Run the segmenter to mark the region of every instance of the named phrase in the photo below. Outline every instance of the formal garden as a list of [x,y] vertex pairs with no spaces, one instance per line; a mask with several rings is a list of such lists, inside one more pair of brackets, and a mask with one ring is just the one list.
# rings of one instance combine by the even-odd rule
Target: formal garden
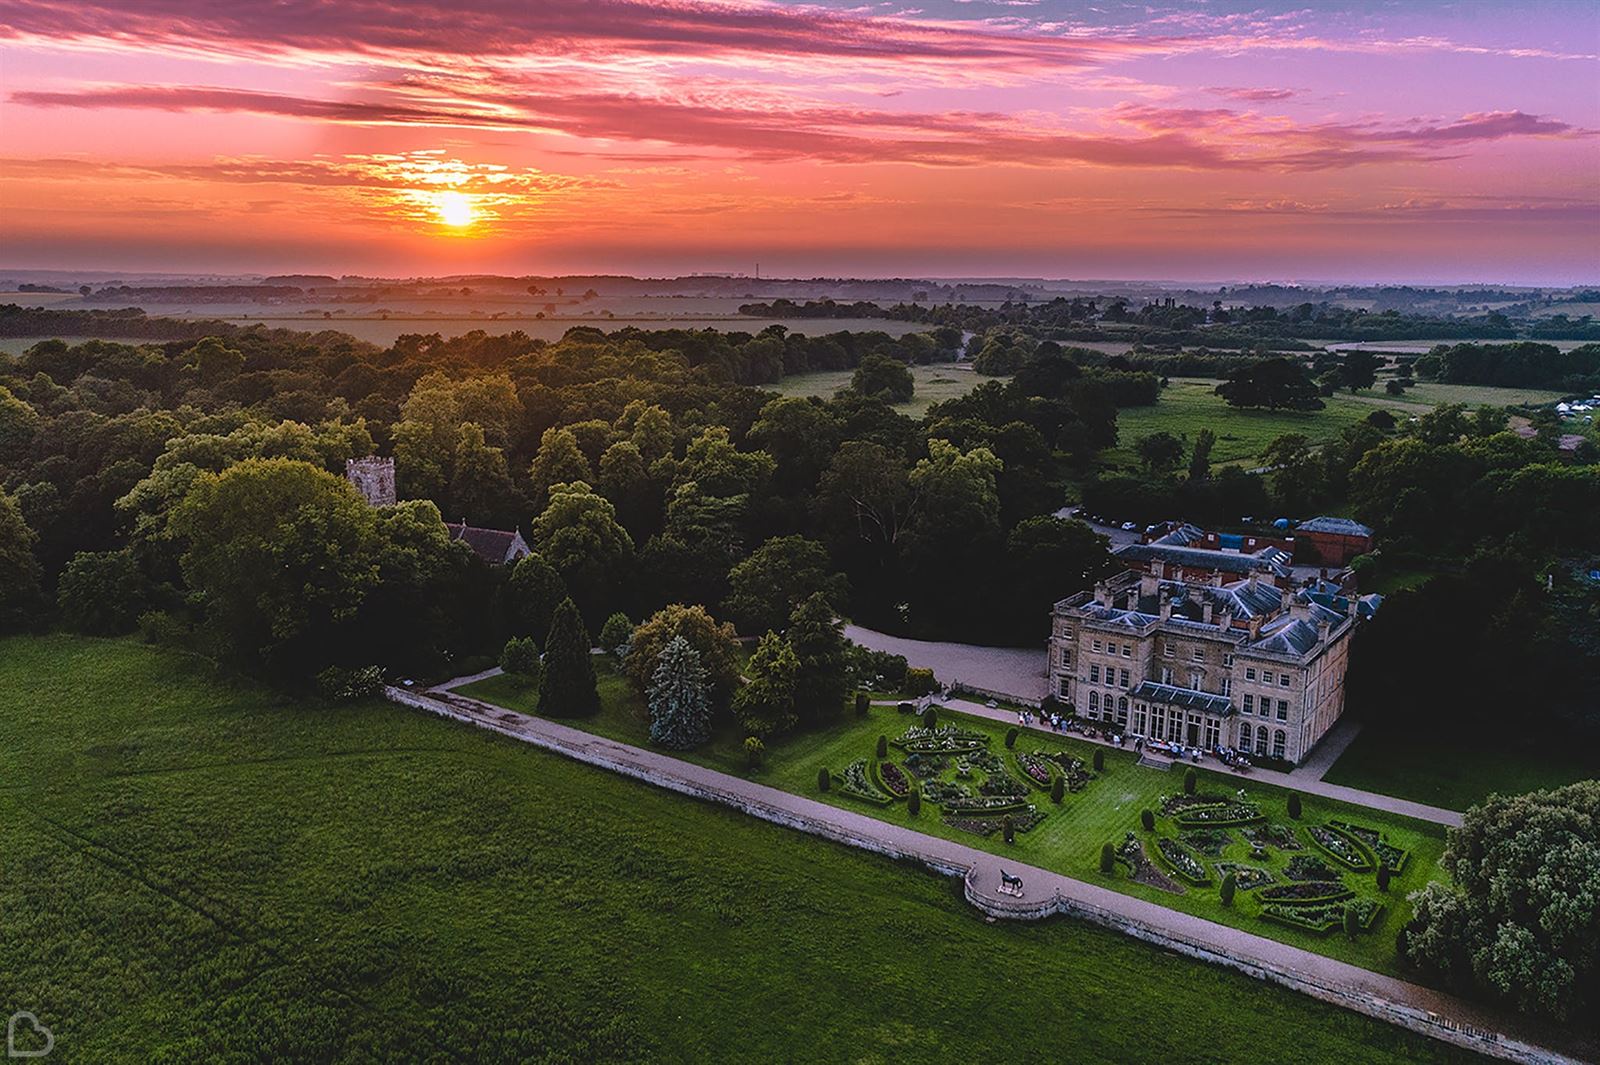
[[[1437,863],[1444,847],[1444,827],[1331,800],[1299,796],[1251,777],[1196,768],[1193,794],[1185,793],[1187,769],[1163,771],[1136,765],[1136,754],[1064,735],[1022,729],[939,705],[925,718],[898,695],[876,692],[831,725],[772,738],[754,760],[737,725],[723,724],[695,750],[669,752],[689,761],[1120,891],[1158,904],[1387,973],[1400,974],[1394,939],[1412,913],[1406,895],[1443,876]],[[594,656],[602,707],[597,716],[565,722],[616,740],[650,747],[648,714],[612,657]],[[529,713],[536,711],[536,692],[523,681],[502,674],[463,688],[461,693]],[[1379,890],[1375,847],[1397,862]],[[1341,930],[1352,907],[1358,923],[1354,937]],[[1223,881],[1233,875],[1232,900],[1223,905]],[[1101,872],[1106,846],[1112,851],[1111,872]]]

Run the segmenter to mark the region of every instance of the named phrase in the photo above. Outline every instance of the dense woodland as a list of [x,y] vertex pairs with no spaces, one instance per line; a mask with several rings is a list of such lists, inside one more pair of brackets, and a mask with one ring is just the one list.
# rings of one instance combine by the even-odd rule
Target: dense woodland
[[[1159,432],[1132,442],[1139,469],[1104,470],[1097,456],[1117,441],[1117,407],[1158,401],[1161,378],[1130,361],[1003,330],[972,338],[966,347],[1006,372],[913,421],[888,405],[911,395],[907,364],[952,358],[962,338],[953,328],[895,338],[871,331],[804,337],[775,327],[759,333],[572,329],[555,344],[520,335],[407,336],[385,349],[338,334],[240,328],[225,336],[151,344],[43,342],[0,364],[0,542],[7,622],[118,632],[134,626],[218,641],[217,651],[286,676],[307,676],[329,663],[429,668],[498,651],[510,635],[545,635],[555,603],[570,593],[591,633],[615,612],[643,620],[668,603],[700,604],[750,637],[781,628],[812,590],[861,623],[917,635],[1028,645],[1042,639],[1050,603],[1108,569],[1106,545],[1083,524],[1051,516],[1069,499],[1137,521],[1173,517],[1227,526],[1243,515],[1347,509],[1379,530],[1386,548],[1368,570],[1464,573],[1473,559],[1500,559],[1494,600],[1531,624],[1503,626],[1507,646],[1563,663],[1519,683],[1571,719],[1595,655],[1568,655],[1571,627],[1546,622],[1567,606],[1539,581],[1600,549],[1600,482],[1592,451],[1560,456],[1550,421],[1532,441],[1509,434],[1504,410],[1447,407],[1400,426],[1380,411],[1323,446],[1291,433],[1272,443],[1266,475],[1210,467],[1211,432],[1186,441]],[[513,571],[483,565],[448,538],[440,519],[524,530],[540,558]],[[1291,393],[1371,386],[1370,360],[1346,356],[1312,384],[1311,369],[1279,359],[1242,363],[1233,375],[1252,386],[1292,373]],[[393,455],[403,506],[381,513],[362,506],[341,478],[347,458]],[[1372,631],[1414,626],[1440,634],[1464,623],[1441,580]],[[806,370],[854,368],[854,384],[831,399],[779,397],[759,387]],[[1520,356],[1526,347],[1476,349],[1474,366]],[[1366,643],[1420,646],[1418,634]]]

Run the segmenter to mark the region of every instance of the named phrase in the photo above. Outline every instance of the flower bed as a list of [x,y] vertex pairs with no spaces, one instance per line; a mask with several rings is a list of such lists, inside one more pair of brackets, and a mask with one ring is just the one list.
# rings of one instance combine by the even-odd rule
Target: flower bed
[[1187,807],[1178,814],[1176,820],[1181,827],[1239,825],[1249,824],[1263,819],[1260,808],[1253,803],[1236,801],[1219,804]]
[[1367,872],[1373,870],[1373,861],[1365,847],[1354,838],[1335,828],[1328,826],[1309,826],[1308,831],[1313,842],[1323,851],[1355,872]]
[[1085,762],[1064,752],[1047,753],[1037,749],[1031,753],[1037,757],[1044,757],[1055,763],[1064,776],[1067,789],[1074,793],[1082,791],[1094,777]]
[[1185,845],[1202,854],[1213,857],[1221,857],[1224,848],[1231,842],[1232,837],[1225,829],[1215,828],[1202,828],[1181,833],[1181,840]]
[[[1000,817],[982,818],[946,816],[942,822],[949,826],[984,836],[990,836],[1003,829],[1004,819]],[[1010,815],[1015,832],[1027,832],[1044,820],[1045,816],[1029,805],[1024,812]]]
[[1168,837],[1162,837],[1156,840],[1158,850],[1163,858],[1178,876],[1198,886],[1204,886],[1210,883],[1210,878],[1203,863],[1177,841]]
[[966,786],[956,783],[937,780],[928,780],[922,786],[922,793],[925,800],[940,806],[959,801],[966,801],[972,798],[972,793]]
[[914,753],[907,756],[904,763],[905,769],[915,777],[926,780],[937,776],[949,767],[950,763],[949,758],[943,755]]
[[1263,918],[1318,934],[1324,934],[1343,927],[1346,905],[1354,906],[1357,912],[1358,926],[1361,930],[1370,929],[1383,909],[1382,905],[1374,900],[1362,899],[1352,903],[1334,902],[1303,905],[1270,904],[1263,906],[1260,912]]
[[909,794],[911,789],[911,782],[899,766],[892,762],[885,761],[876,764],[877,774],[877,782],[883,790],[898,798],[903,798]]
[[1353,837],[1368,848],[1380,862],[1394,872],[1400,872],[1410,858],[1408,851],[1389,842],[1380,830],[1366,826],[1358,825],[1339,820],[1330,820],[1328,825]]
[[968,760],[972,766],[988,774],[1003,774],[1005,770],[1004,762],[999,756],[988,750],[982,750],[972,754]]
[[1005,795],[981,796],[964,798],[938,804],[945,813],[950,815],[971,814],[994,814],[1032,808],[1018,797]]
[[874,783],[866,759],[858,759],[848,765],[840,778],[840,792],[849,796],[879,805],[889,805],[893,800],[893,796],[884,791]]
[[1161,803],[1161,812],[1168,816],[1175,816],[1188,808],[1223,805],[1232,801],[1228,796],[1199,794],[1191,795],[1181,794],[1163,796]]
[[1218,862],[1215,867],[1219,876],[1225,876],[1231,872],[1235,877],[1237,890],[1247,891],[1273,883],[1275,878],[1267,869],[1230,862]]
[[1260,896],[1263,901],[1302,905],[1317,902],[1330,902],[1339,901],[1353,897],[1355,893],[1340,882],[1319,882],[1306,881],[1274,886],[1263,890]]
[[894,745],[910,753],[933,754],[968,754],[985,749],[989,739],[985,734],[971,730],[947,725],[930,729],[919,726],[910,727],[901,737],[893,741]]
[[1048,790],[1051,786],[1056,771],[1052,761],[1036,753],[1032,754],[1018,752],[1015,756],[1015,760],[1024,780],[1042,790]]
[[1286,869],[1286,874],[1291,880],[1302,881],[1318,881],[1326,882],[1338,880],[1338,873],[1319,858],[1309,855],[1297,855],[1292,857]]
[[1268,846],[1283,850],[1302,850],[1303,846],[1292,827],[1274,822],[1244,828],[1242,832],[1246,840],[1255,846]]
[[1020,799],[1028,794],[1028,787],[1021,782],[1004,774],[991,774],[979,787],[979,794],[986,796],[1007,796]]

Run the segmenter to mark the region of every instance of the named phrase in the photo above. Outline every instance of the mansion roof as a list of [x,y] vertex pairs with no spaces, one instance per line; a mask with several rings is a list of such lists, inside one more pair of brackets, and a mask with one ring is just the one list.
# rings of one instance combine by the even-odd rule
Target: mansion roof
[[1056,612],[1075,615],[1102,629],[1147,633],[1157,629],[1231,643],[1241,651],[1303,658],[1336,634],[1341,637],[1349,623],[1371,616],[1381,602],[1381,596],[1353,597],[1342,594],[1327,582],[1316,582],[1298,591],[1288,591],[1252,576],[1228,584],[1204,585],[1156,578],[1130,571],[1100,584],[1094,593],[1084,592],[1056,604]]

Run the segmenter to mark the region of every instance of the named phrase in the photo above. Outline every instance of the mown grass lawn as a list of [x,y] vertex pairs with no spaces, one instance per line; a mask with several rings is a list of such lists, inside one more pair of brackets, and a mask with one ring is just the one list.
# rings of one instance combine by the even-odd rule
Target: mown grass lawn
[[[1470,1055],[1341,1010],[1075,922],[986,925],[944,879],[611,775],[488,733],[376,701],[334,705],[220,677],[202,662],[128,642],[51,637],[0,639],[0,1005],[34,1013],[55,1032],[54,1060],[69,1062],[497,1061],[537,1062],[1259,1061],[1336,1062],[1469,1061]],[[1247,1005],[1249,1023],[1218,1023],[1218,1009]]]
[[1554,736],[1477,736],[1470,743],[1443,736],[1426,740],[1391,733],[1368,724],[1325,775],[1326,781],[1461,811],[1495,793],[1518,794],[1600,777],[1600,755],[1584,743],[1568,743]]
[[[1409,861],[1384,894],[1377,891],[1373,874],[1344,873],[1342,880],[1361,897],[1382,901],[1385,910],[1369,931],[1352,941],[1340,933],[1319,936],[1262,919],[1254,892],[1239,892],[1231,909],[1219,905],[1217,875],[1208,888],[1189,887],[1179,895],[1131,881],[1122,867],[1109,879],[1098,872],[1099,851],[1105,842],[1120,843],[1129,829],[1141,833],[1154,860],[1154,838],[1179,835],[1175,821],[1160,814],[1162,796],[1182,792],[1182,769],[1164,772],[1137,765],[1133,751],[1102,748],[1067,737],[1026,732],[1018,739],[1017,750],[1063,750],[1090,764],[1096,749],[1105,750],[1106,770],[1081,793],[1068,794],[1059,808],[1038,790],[1030,800],[1047,818],[1007,846],[999,834],[986,837],[944,824],[932,803],[912,818],[903,801],[882,807],[839,793],[817,791],[818,769],[825,766],[838,775],[855,759],[872,758],[879,734],[895,740],[916,720],[888,705],[874,705],[866,719],[847,717],[833,728],[796,735],[771,744],[764,768],[746,769],[740,732],[725,728],[705,748],[683,755],[687,760],[935,835],[1110,887],[1167,906],[1383,972],[1398,973],[1394,938],[1412,913],[1406,895],[1441,875],[1437,865],[1445,843],[1443,827],[1305,795],[1301,821],[1293,823],[1285,811],[1289,792],[1269,784],[1265,772],[1245,776],[1199,769],[1198,792],[1233,797],[1241,787],[1272,822],[1295,826],[1303,851],[1271,850],[1267,862],[1248,861],[1249,848],[1237,829],[1229,829],[1231,842],[1220,857],[1270,869],[1280,883],[1293,853],[1324,857],[1305,836],[1305,828],[1335,818],[1380,829],[1390,841],[1411,852]],[[567,722],[619,741],[648,746],[647,726],[637,697],[603,658],[597,658],[604,710],[595,720]],[[460,693],[531,713],[536,699],[531,691],[501,675],[460,689]],[[990,737],[989,750],[1005,755],[1011,775],[1021,778],[1003,745],[1006,726],[989,720],[946,712],[942,718]],[[1146,807],[1158,815],[1155,833],[1142,834],[1138,817]],[[902,762],[902,754],[891,749],[890,760]]]

